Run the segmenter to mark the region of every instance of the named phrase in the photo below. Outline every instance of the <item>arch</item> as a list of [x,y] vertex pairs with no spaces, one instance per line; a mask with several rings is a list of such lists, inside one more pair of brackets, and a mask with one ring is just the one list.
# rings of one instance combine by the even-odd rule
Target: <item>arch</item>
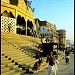
[[33,25],[32,21],[28,20],[27,23],[27,27],[28,27],[32,28],[33,26]]
[[31,20],[31,28],[33,28],[33,24]]
[[17,26],[18,26],[16,30],[17,34],[22,34],[22,30],[21,23],[21,17],[22,16],[18,15],[17,20]]
[[21,17],[22,16],[18,15],[17,20],[17,25],[21,25]]
[[2,16],[8,17],[9,15],[6,9],[1,15]]
[[30,27],[30,20],[27,20],[27,27]]
[[6,9],[4,12],[8,13]]
[[30,36],[30,21],[28,19],[27,24],[27,35]]
[[22,24],[24,27],[26,22],[24,18],[24,17],[20,18],[22,19]]
[[[33,30],[33,26],[32,21],[28,20],[27,23],[27,35],[31,36],[31,33],[34,32],[32,30]],[[29,32],[31,31],[33,32]]]
[[23,16],[22,18],[20,15],[18,15],[17,20],[17,27],[18,25],[17,29],[17,33],[20,34],[25,35],[26,33],[26,22]]
[[15,18],[13,14],[11,13],[13,12],[9,12],[9,17],[11,18]]
[[13,14],[11,13],[13,12],[9,12],[9,14],[6,9],[1,15],[2,16],[13,18],[15,18]]
[[20,15],[18,15],[17,20],[17,26],[18,24],[21,25],[25,26],[26,22],[23,16],[22,18]]
[[25,35],[26,33],[26,22],[23,16],[21,19],[23,29],[22,30],[22,35]]

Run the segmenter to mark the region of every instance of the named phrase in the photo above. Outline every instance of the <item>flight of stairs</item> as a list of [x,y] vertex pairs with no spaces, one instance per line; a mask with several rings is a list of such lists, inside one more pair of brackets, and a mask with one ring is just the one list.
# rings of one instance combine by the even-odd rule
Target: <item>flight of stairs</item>
[[[36,73],[40,71],[45,70],[43,69],[48,67],[48,66],[46,62],[44,61],[46,61],[43,57],[43,61],[39,70],[36,71],[32,70],[32,67],[35,65],[33,64],[39,60],[34,58],[33,57],[32,55],[35,55],[35,53],[31,54],[31,52],[28,52],[22,49],[21,48],[22,43],[23,44],[27,46],[31,46],[32,48],[32,44],[36,44],[33,42],[35,41],[31,42],[30,37],[29,38],[24,36],[13,34],[2,33],[1,36],[1,75],[23,75],[30,72],[32,73]],[[37,42],[39,43],[40,42],[36,41]],[[34,40],[34,38],[32,39]]]

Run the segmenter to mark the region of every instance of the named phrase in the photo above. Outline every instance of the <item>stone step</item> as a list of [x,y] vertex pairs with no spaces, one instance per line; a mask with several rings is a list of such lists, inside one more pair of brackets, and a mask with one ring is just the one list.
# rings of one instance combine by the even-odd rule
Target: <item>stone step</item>
[[[25,55],[25,56],[30,56],[23,52],[21,53],[17,51],[17,52],[15,52],[14,53],[13,52],[12,53],[9,50],[8,53],[5,52],[4,54],[7,54],[7,55],[15,55],[15,56],[20,55],[21,56]],[[18,53],[17,52],[18,52]],[[17,53],[17,54],[16,54]],[[16,54],[16,55],[15,54]]]
[[10,57],[8,56],[13,57],[19,58],[26,57],[25,55],[17,55],[13,54],[15,55],[10,54],[12,55],[8,54],[7,56]]
[[[10,53],[3,53],[5,54],[9,56],[9,55],[15,57],[13,56],[17,57],[18,56],[22,57],[23,56],[28,57],[30,56],[23,53],[24,54],[19,54],[13,53],[15,54],[8,52]],[[17,50],[17,52],[18,52],[18,51]]]
[[22,70],[22,68],[20,67],[12,68],[14,67],[10,68],[16,71],[14,72],[21,72]]
[[12,63],[6,64],[8,63],[3,64],[3,63],[0,65],[10,66],[14,66],[15,64],[16,63]]
[[26,59],[31,59],[28,57],[23,57],[25,56],[22,57],[18,56],[20,57],[16,57],[10,56],[11,59],[17,61],[15,60]]
[[1,57],[1,61],[7,61],[8,59],[9,58]]
[[5,72],[9,71],[9,68],[6,67],[6,68],[1,69],[1,73],[5,73]]
[[1,65],[1,69],[5,68],[5,65]]
[[[35,59],[30,57],[31,58],[28,57],[24,58],[18,59],[18,61],[23,61],[27,62],[31,61],[35,61]],[[15,61],[16,61],[16,60],[15,59]]]
[[16,64],[14,63],[10,63],[5,65],[9,66],[14,66]]
[[[25,60],[22,61],[18,60],[14,60],[16,61],[20,64],[25,64],[29,66],[30,62],[31,63],[35,63],[36,60],[31,59],[33,60],[29,59],[27,61]],[[32,61],[33,62],[31,62],[31,61]]]
[[[27,63],[27,62],[31,61],[31,59],[25,58],[20,58],[22,59],[17,59],[15,60],[14,58],[15,62],[23,62]],[[32,60],[33,60],[33,59],[32,58]]]
[[18,68],[19,65],[14,65],[11,67],[15,68]]
[[[6,52],[5,51],[15,52],[19,51],[18,52],[22,53],[22,49],[18,48],[14,48],[16,47],[9,45],[11,46],[7,46],[7,44],[6,47],[7,49],[2,51]],[[3,50],[5,47],[5,45],[3,45],[2,46]],[[7,47],[10,47],[9,50]],[[3,48],[3,46],[4,46],[4,47]]]
[[1,64],[7,64],[12,63],[11,60],[6,60],[8,61],[1,61]]
[[39,60],[34,60],[34,61],[26,63],[26,65],[31,65],[38,61]]
[[21,72],[14,72],[16,73],[12,74],[13,75],[21,75]]
[[10,70],[10,71],[3,73],[0,74],[2,75],[10,75],[15,73],[15,70]]

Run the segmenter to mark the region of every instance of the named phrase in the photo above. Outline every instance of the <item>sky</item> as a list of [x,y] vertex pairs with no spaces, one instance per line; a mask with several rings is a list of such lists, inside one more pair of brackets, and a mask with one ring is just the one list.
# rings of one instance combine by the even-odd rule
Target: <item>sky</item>
[[[56,25],[56,29],[58,30],[61,29],[65,29],[66,31],[66,39],[73,40],[74,42],[74,0],[32,0],[32,3],[31,5],[33,9],[34,7],[35,9],[34,13],[33,13],[35,18],[39,18],[41,21],[46,20],[51,23]],[[28,0],[30,1],[31,1],[31,0]]]

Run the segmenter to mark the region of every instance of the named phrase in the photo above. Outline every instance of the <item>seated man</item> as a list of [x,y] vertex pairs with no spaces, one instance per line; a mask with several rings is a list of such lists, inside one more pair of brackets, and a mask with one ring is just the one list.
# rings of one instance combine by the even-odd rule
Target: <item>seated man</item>
[[35,63],[33,67],[34,70],[38,70],[41,65],[42,61],[40,60],[36,62]]

